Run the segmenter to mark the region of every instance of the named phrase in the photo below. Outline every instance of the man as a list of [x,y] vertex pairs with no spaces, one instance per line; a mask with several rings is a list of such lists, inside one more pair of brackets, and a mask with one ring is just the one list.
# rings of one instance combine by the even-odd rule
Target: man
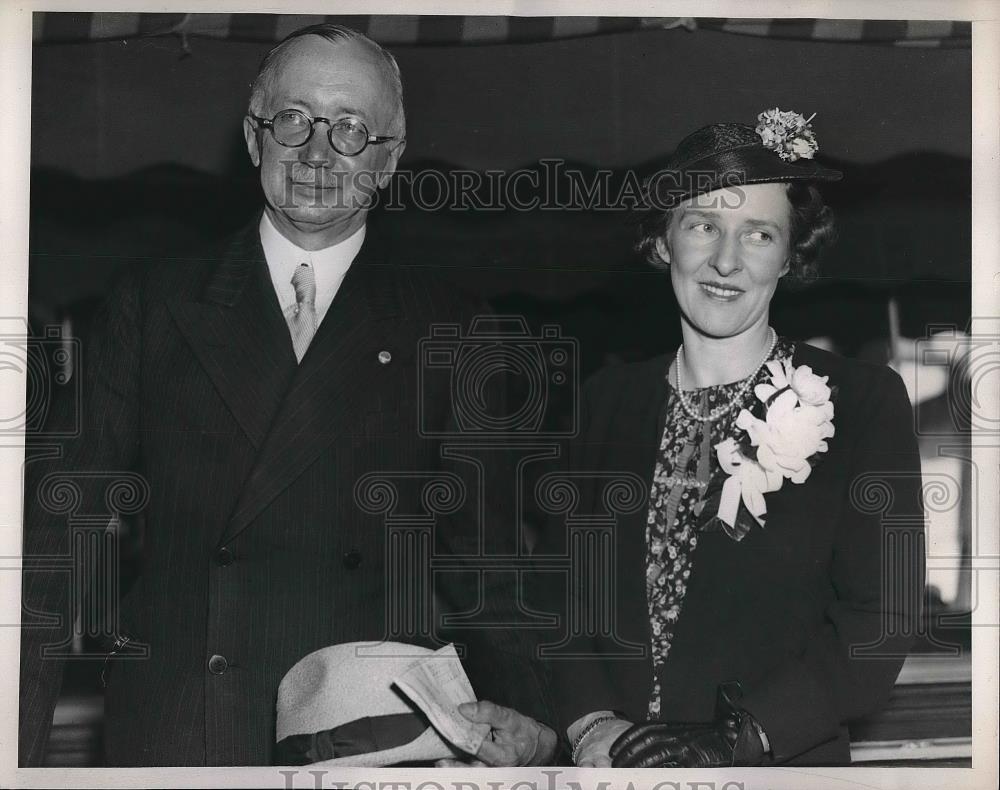
[[[437,444],[418,438],[417,415],[437,426],[449,419],[448,390],[418,392],[417,345],[433,321],[467,324],[476,311],[444,284],[379,254],[365,230],[372,195],[389,180],[406,145],[400,74],[393,58],[372,41],[347,28],[321,24],[295,32],[266,56],[254,85],[244,129],[249,155],[259,170],[266,207],[251,226],[205,257],[161,262],[130,272],[113,291],[85,347],[81,434],[65,445],[63,459],[32,461],[25,519],[25,558],[69,554],[67,520],[45,495],[31,496],[50,474],[71,472],[80,512],[98,512],[105,501],[107,473],[137,469],[149,488],[142,575],[123,600],[106,668],[105,748],[108,765],[267,765],[273,744],[275,693],[282,675],[307,653],[335,643],[386,638],[392,608],[408,602],[386,597],[386,541],[382,515],[359,509],[354,487],[368,473],[433,470],[441,466]],[[41,764],[64,660],[42,656],[44,647],[60,640],[58,629],[25,626],[22,641],[20,760],[23,766]],[[479,758],[520,762],[548,760],[554,738],[546,728],[504,707],[480,705],[469,714],[494,725],[496,740]],[[24,574],[25,612],[67,612],[67,582],[62,574],[35,571]],[[508,703],[522,708],[545,693],[530,669],[519,670],[498,654],[493,668],[522,698]],[[444,533],[438,549],[465,538]],[[149,655],[126,658],[137,644]],[[66,403],[54,423],[70,418]]]

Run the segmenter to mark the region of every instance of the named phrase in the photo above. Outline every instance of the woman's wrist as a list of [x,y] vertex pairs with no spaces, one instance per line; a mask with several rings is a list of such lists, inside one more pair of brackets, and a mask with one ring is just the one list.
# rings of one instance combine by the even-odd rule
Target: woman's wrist
[[614,711],[608,710],[599,710],[591,712],[580,717],[567,727],[566,734],[569,743],[572,747],[580,736],[582,731],[595,720],[600,718],[615,717]]
[[617,718],[611,711],[602,712],[603,715],[591,716],[589,721],[582,727],[578,731],[575,738],[571,739],[571,747],[573,762],[578,764],[578,759],[582,748],[590,738],[598,732],[603,724],[617,720]]
[[[571,750],[573,764],[580,765],[586,755],[588,763],[593,756],[588,753],[594,751],[594,744],[606,739],[605,737],[609,732],[613,732],[615,737],[631,726],[631,722],[622,718],[613,711],[605,710],[591,712],[572,723],[567,729],[567,734]],[[603,752],[610,746],[610,741],[604,747]]]

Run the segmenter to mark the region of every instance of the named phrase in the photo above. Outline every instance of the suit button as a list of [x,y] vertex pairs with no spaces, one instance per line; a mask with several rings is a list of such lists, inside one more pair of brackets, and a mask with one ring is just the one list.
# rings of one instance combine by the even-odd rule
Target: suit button
[[344,566],[349,569],[354,569],[358,568],[362,561],[362,556],[360,552],[355,549],[344,554],[343,559]]
[[220,675],[226,672],[229,665],[227,660],[224,656],[216,654],[211,657],[208,662],[208,668],[211,673],[216,675]]
[[218,550],[215,555],[215,561],[218,566],[229,566],[234,560],[234,554],[229,548],[223,547]]

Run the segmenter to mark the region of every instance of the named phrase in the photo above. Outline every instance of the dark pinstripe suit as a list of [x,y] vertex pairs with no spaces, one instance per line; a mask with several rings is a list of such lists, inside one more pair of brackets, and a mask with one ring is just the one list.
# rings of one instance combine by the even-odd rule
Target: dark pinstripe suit
[[[367,242],[343,282],[301,365],[296,365],[289,334],[272,288],[255,224],[205,259],[162,262],[126,278],[114,291],[85,350],[84,434],[68,446],[66,460],[30,463],[32,480],[52,470],[138,470],[150,484],[143,574],[123,602],[119,630],[150,646],[149,659],[113,661],[106,694],[106,752],[109,765],[229,765],[269,763],[276,689],[283,674],[309,651],[340,642],[385,636],[384,529],[380,516],[363,513],[352,498],[355,481],[370,471],[425,470],[440,466],[435,442],[417,439],[417,343],[433,320],[467,323],[472,310],[451,289],[417,269],[385,264]],[[56,641],[51,629],[26,629],[23,633],[20,756],[23,765],[40,763],[62,672],[58,660],[37,661],[40,643]],[[26,555],[66,552],[66,519],[48,515],[34,502],[29,481]],[[65,581],[54,574],[32,573],[25,576],[25,604],[37,611],[56,612],[65,608]],[[434,421],[448,419],[448,392],[440,392],[427,401]],[[208,670],[211,655],[225,656],[229,667],[219,675]],[[540,695],[528,678],[515,681],[530,699]],[[379,351],[391,352],[389,364],[379,362]],[[84,486],[84,500],[102,495]]]

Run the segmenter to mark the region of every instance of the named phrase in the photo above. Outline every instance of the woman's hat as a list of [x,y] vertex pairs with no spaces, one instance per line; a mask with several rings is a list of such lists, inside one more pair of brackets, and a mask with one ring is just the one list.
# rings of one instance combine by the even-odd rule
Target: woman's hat
[[456,757],[460,752],[447,744],[420,710],[392,682],[408,668],[434,651],[416,645],[390,642],[355,642],[336,645],[313,652],[294,665],[283,678],[278,688],[275,764],[373,767],[424,762]]
[[736,123],[720,123],[703,127],[684,138],[676,148],[666,168],[652,176],[647,187],[649,197],[659,209],[670,209],[687,198],[722,188],[757,183],[803,181],[835,181],[842,178],[842,172],[818,164],[813,157],[819,146],[809,121],[799,114],[774,108],[759,114],[757,127]]

